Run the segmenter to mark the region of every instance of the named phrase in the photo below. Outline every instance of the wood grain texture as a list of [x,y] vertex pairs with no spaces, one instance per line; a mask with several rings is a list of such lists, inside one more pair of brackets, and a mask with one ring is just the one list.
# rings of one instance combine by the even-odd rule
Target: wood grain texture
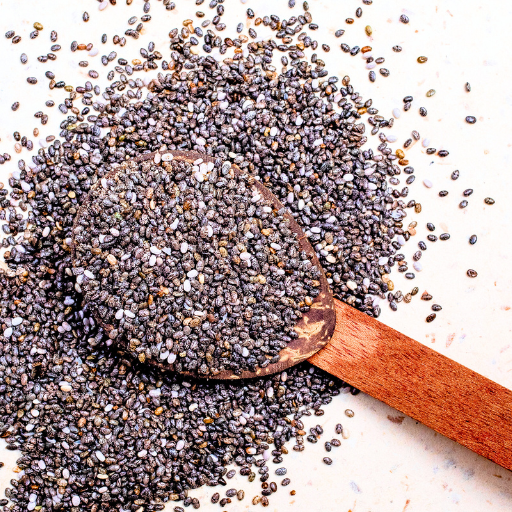
[[336,311],[336,328],[331,342],[309,359],[311,363],[340,378],[373,397],[378,399],[475,452],[510,470],[512,466],[512,391],[463,366],[339,301],[335,299]]

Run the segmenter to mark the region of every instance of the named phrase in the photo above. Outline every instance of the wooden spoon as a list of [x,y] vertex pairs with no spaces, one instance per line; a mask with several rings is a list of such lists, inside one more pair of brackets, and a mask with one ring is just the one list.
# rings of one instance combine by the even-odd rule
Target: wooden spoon
[[[243,372],[240,376],[228,371],[209,377],[215,379],[235,379],[261,376],[281,371],[306,359],[313,364],[479,454],[508,469],[512,469],[512,391],[484,377],[332,297],[324,274],[322,272],[320,293],[310,310],[296,327],[300,336],[280,352],[281,360],[255,372]],[[314,264],[320,266],[315,254],[298,224],[287,214],[291,229],[297,233],[302,249],[309,253]],[[194,161],[201,157],[204,161],[215,161],[200,153],[171,151],[175,158]],[[271,200],[276,209],[283,207],[275,196],[263,185],[256,180],[254,184],[265,198]],[[142,161],[155,158],[152,152],[135,160]],[[172,365],[164,367],[172,370]]]

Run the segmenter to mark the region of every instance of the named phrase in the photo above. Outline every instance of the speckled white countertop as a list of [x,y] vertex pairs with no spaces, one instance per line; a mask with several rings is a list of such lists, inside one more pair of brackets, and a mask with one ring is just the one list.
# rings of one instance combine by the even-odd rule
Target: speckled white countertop
[[[419,240],[426,238],[426,221],[437,225],[436,234],[450,232],[451,240],[430,244],[422,259],[424,269],[412,283],[394,272],[395,290],[409,291],[413,285],[430,292],[443,309],[432,324],[424,323],[432,304],[415,298],[411,304],[400,304],[396,314],[384,303],[381,321],[505,386],[512,388],[512,210],[509,199],[512,188],[512,67],[510,63],[510,25],[512,21],[512,3],[459,0],[429,2],[389,0],[366,6],[359,0],[310,0],[310,9],[320,29],[314,34],[319,42],[331,44],[331,53],[318,52],[332,75],[349,75],[355,88],[388,118],[394,107],[402,108],[404,95],[415,96],[412,109],[401,115],[390,132],[398,136],[396,147],[400,147],[414,129],[431,140],[431,147],[450,150],[449,158],[429,157],[419,142],[406,152],[417,177],[409,195],[423,204],[423,213],[406,219],[418,221],[417,235],[402,250],[409,262]],[[327,441],[340,421],[351,434],[332,454],[333,466],[325,467],[323,443],[308,445],[303,453],[292,452],[284,461],[293,484],[273,495],[267,510],[341,512],[512,511],[512,474],[366,395],[336,397],[322,418],[310,417],[306,427],[321,423]],[[0,5],[0,35],[12,28],[24,38],[17,47],[1,36],[0,111],[0,152],[10,152],[14,160],[0,167],[0,176],[3,182],[17,166],[12,131],[29,135],[36,126],[40,131],[39,138],[58,133],[62,116],[57,110],[44,107],[44,101],[51,97],[60,104],[63,91],[49,91],[44,73],[49,68],[70,84],[84,83],[88,69],[97,69],[104,77],[96,82],[105,85],[106,68],[100,64],[100,56],[114,49],[129,60],[137,58],[139,48],[153,40],[165,56],[168,46],[167,32],[197,11],[194,0],[175,0],[179,7],[170,13],[156,0],[152,0],[152,18],[138,42],[130,39],[123,49],[110,43],[115,33],[124,34],[129,16],[142,14],[142,0],[134,0],[130,8],[122,0],[100,12],[96,0],[27,0],[16,2],[1,0]],[[292,12],[285,1],[256,0],[243,3],[238,0],[225,0],[227,37],[250,6],[260,15],[276,13],[280,16],[298,15],[300,1]],[[339,43],[373,47],[373,57],[383,56],[392,75],[370,84],[362,56],[351,57],[339,50]],[[238,476],[229,487],[245,488],[246,500],[225,506],[230,511],[252,511],[261,507],[251,505],[251,498],[259,493],[259,485]],[[49,31],[58,30],[61,49],[56,62],[38,63],[36,57],[50,50]],[[0,449],[0,460],[7,462],[0,472],[0,487],[4,488],[12,477],[17,454]],[[86,52],[69,53],[70,41],[91,42],[101,50],[96,57],[86,57]],[[218,505],[210,505],[209,498],[216,490],[205,487],[190,493],[202,499],[202,510],[221,510]],[[457,208],[465,188],[475,189],[465,210]],[[38,39],[32,42],[28,36],[36,20],[45,26]],[[51,116],[45,127],[32,115],[41,109]],[[479,271],[476,280],[465,276],[468,267]],[[397,22],[403,12],[411,18],[408,26]],[[23,66],[18,59],[23,51],[29,55],[29,62]],[[468,125],[464,120],[468,114],[477,117],[476,125]],[[451,182],[450,173],[459,168],[461,179]],[[468,237],[477,233],[479,243],[469,247]],[[491,195],[497,204],[488,207],[482,200]],[[340,27],[347,31],[339,40],[332,35]],[[27,76],[37,76],[38,85],[27,85]],[[100,45],[101,33],[109,34],[109,44]],[[87,69],[77,67],[82,58],[91,61]],[[22,103],[18,112],[9,109],[14,100]],[[417,56],[428,55],[428,63],[417,64]],[[84,9],[91,15],[88,24],[81,21]],[[430,190],[422,185],[425,177],[435,184]],[[427,107],[428,117],[418,115],[419,106]],[[363,7],[362,19],[355,18],[356,7]],[[365,36],[365,25],[373,27],[372,37]],[[438,93],[427,99],[425,93],[433,87]],[[402,45],[402,53],[393,53],[392,45]],[[343,411],[350,407],[356,415],[351,419]],[[443,188],[450,192],[445,199],[437,195]],[[463,87],[468,80],[472,86],[470,94]],[[356,19],[352,26],[345,23],[347,17]],[[208,1],[201,7],[209,17]],[[369,141],[373,148],[379,143],[375,137]]]

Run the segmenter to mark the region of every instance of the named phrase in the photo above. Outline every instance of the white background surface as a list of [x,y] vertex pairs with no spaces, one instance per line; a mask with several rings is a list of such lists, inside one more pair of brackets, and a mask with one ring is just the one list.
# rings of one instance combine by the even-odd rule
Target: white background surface
[[[512,385],[512,296],[510,191],[512,187],[511,134],[512,105],[509,25],[512,21],[512,3],[459,0],[430,2],[386,0],[367,6],[356,0],[310,0],[310,10],[321,29],[311,35],[331,45],[331,53],[318,52],[332,75],[350,75],[355,89],[387,118],[406,94],[414,96],[413,108],[396,121],[390,133],[397,134],[399,148],[414,128],[431,140],[431,147],[450,150],[449,158],[429,157],[419,142],[406,152],[417,176],[409,197],[423,203],[423,212],[404,221],[418,220],[418,233],[403,249],[410,264],[418,241],[426,238],[425,222],[433,222],[437,227],[435,234],[450,232],[451,240],[430,244],[422,259],[424,269],[412,283],[393,273],[396,291],[420,287],[420,294],[393,314],[384,302],[381,321],[511,389]],[[312,417],[307,427],[320,423],[325,429],[324,441],[334,436],[334,425],[341,421],[351,434],[331,455],[335,463],[329,467],[323,465],[323,441],[284,458],[292,484],[271,497],[268,510],[360,512],[393,511],[510,511],[512,507],[511,473],[461,447],[403,415],[367,396],[341,395],[327,408],[324,417]],[[14,159],[0,168],[0,175],[5,183],[20,157],[30,160],[26,148],[20,156],[14,153],[12,132],[16,130],[37,142],[39,138],[58,133],[62,117],[57,108],[47,109],[43,103],[52,96],[57,105],[65,98],[64,90],[49,91],[44,73],[49,68],[70,85],[83,85],[88,69],[98,70],[103,77],[93,83],[106,84],[106,75],[115,63],[103,68],[99,58],[113,50],[129,60],[139,57],[138,49],[152,40],[167,60],[169,56],[167,32],[187,18],[198,20],[192,13],[201,8],[211,20],[208,2],[197,8],[193,0],[175,0],[179,7],[170,13],[156,0],[152,0],[152,21],[145,25],[144,35],[137,41],[130,39],[124,48],[112,45],[112,35],[125,33],[129,16],[142,16],[142,1],[136,0],[128,8],[123,0],[99,13],[97,1],[29,0],[14,2],[0,0],[0,35],[12,28],[24,39],[18,46],[0,36],[2,72],[0,76],[0,152],[9,152]],[[244,10],[251,5],[257,16],[275,13],[283,17],[300,14],[300,2],[290,11],[285,0],[225,1],[228,29],[220,35],[233,37],[236,24],[246,20]],[[383,56],[392,75],[370,84],[362,56],[351,57],[340,50],[339,43],[373,47],[373,57]],[[250,485],[244,478],[234,478],[228,487],[245,488],[246,499],[224,507],[232,511],[257,510],[250,501],[259,491],[258,479]],[[49,33],[58,30],[61,47],[57,61],[40,64],[35,58],[50,51]],[[16,454],[0,449],[0,459],[7,464],[0,472],[0,484],[3,488],[13,476]],[[444,307],[432,324],[424,323],[432,304],[418,299],[425,289]],[[72,40],[94,44],[101,52],[94,58],[83,52],[69,53]],[[221,510],[208,499],[218,489],[202,488],[190,494],[202,498],[202,510]],[[458,209],[464,188],[475,188],[466,210]],[[45,25],[36,41],[28,38],[35,20]],[[44,128],[32,115],[42,109],[51,119]],[[448,178],[454,169],[460,169],[461,177],[455,183]],[[403,12],[411,18],[408,26],[397,22]],[[468,267],[480,273],[475,280],[465,276]],[[469,126],[463,118],[473,114],[479,122]],[[477,233],[479,243],[469,247],[468,237]],[[355,418],[348,418],[342,413],[347,407],[355,410]],[[332,36],[338,27],[347,30],[341,39]],[[90,60],[89,69],[78,68],[78,60]],[[424,177],[434,182],[432,190],[421,185]],[[426,107],[429,115],[423,119],[417,112],[420,106]],[[497,204],[488,207],[482,200],[491,195]],[[30,57],[26,66],[18,60],[23,51]],[[415,62],[420,54],[430,58],[425,65]],[[22,103],[18,112],[9,109],[14,100]],[[365,24],[373,28],[372,38],[364,35]],[[106,45],[99,43],[103,31],[110,36]],[[91,15],[88,24],[81,21],[84,9]],[[27,76],[38,77],[36,86],[26,83]],[[433,87],[438,94],[426,99],[425,93]],[[355,18],[356,7],[363,7],[362,19]],[[443,188],[450,192],[445,199],[436,195]],[[397,54],[390,49],[398,43],[404,50]],[[39,137],[30,136],[35,126],[41,131]],[[471,94],[464,90],[465,81],[471,82]],[[352,26],[343,21],[348,17],[356,19]],[[262,24],[255,29],[261,37],[264,32]],[[379,143],[374,136],[369,143],[373,148]]]

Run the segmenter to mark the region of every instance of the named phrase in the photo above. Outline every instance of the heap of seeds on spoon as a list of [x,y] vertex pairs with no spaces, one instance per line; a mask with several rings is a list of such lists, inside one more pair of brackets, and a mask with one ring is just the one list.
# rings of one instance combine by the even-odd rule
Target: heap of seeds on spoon
[[[291,17],[281,20],[276,15],[260,17],[249,7],[247,14],[254,24],[245,36],[243,23],[229,37],[223,37],[224,2],[212,0],[213,20],[203,10],[169,33],[170,49],[140,48],[140,58],[129,62],[121,54],[123,46],[134,45],[142,29],[150,30],[150,2],[145,2],[141,16],[130,17],[125,35],[103,35],[100,41],[70,43],[83,69],[105,47],[101,60],[112,83],[103,91],[90,81],[75,87],[56,76],[50,65],[61,49],[56,32],[36,21],[30,37],[38,47],[48,38],[50,52],[20,56],[22,65],[35,59],[51,68],[27,79],[29,85],[47,79],[51,88],[63,89],[67,96],[57,108],[66,116],[58,136],[44,138],[36,155],[19,161],[7,188],[0,189],[6,268],[1,277],[0,431],[9,449],[22,451],[17,465],[24,473],[6,492],[5,510],[122,510],[162,510],[167,501],[184,500],[175,510],[200,504],[187,491],[203,485],[225,485],[234,474],[225,467],[233,462],[242,475],[262,483],[252,502],[266,506],[278,486],[290,484],[282,461],[289,450],[303,451],[306,440],[315,444],[324,432],[319,424],[306,433],[301,416],[323,414],[323,407],[346,386],[306,363],[271,377],[234,383],[210,383],[163,372],[140,362],[144,357],[165,354],[152,340],[141,340],[146,356],[140,357],[139,345],[114,344],[102,325],[100,307],[105,307],[121,340],[130,308],[125,302],[111,306],[108,299],[117,300],[120,281],[105,279],[105,306],[92,296],[84,301],[92,269],[77,273],[72,261],[73,233],[79,210],[92,188],[109,187],[107,175],[127,159],[155,151],[194,150],[224,162],[237,165],[244,174],[255,176],[281,200],[304,230],[317,254],[336,297],[374,317],[380,314],[379,298],[387,298],[393,310],[420,291],[398,292],[388,277],[394,265],[412,279],[405,256],[398,252],[415,233],[415,222],[404,228],[407,207],[419,213],[422,206],[407,198],[409,188],[397,189],[401,172],[412,185],[415,174],[402,149],[392,151],[393,136],[382,133],[402,114],[398,108],[388,120],[355,90],[348,77],[329,77],[323,61],[315,52],[308,62],[305,49],[331,51],[314,39],[316,26],[308,6],[289,1]],[[385,62],[383,57],[373,57],[371,46],[350,46],[343,42],[340,50],[354,56],[362,54],[372,82],[393,74],[381,66],[378,77],[372,68]],[[144,245],[140,268],[158,258],[167,245]],[[223,507],[246,496],[232,488],[211,497]],[[32,137],[15,132],[15,153],[33,149]],[[33,115],[45,126],[55,101],[41,98],[42,109]],[[366,146],[365,115],[380,143],[376,152]],[[340,424],[325,448],[330,453],[348,433]],[[274,40],[255,41],[261,23],[276,31]],[[178,292],[185,286],[185,258],[177,258],[179,277]],[[161,67],[162,72],[149,83],[136,73]],[[413,258],[416,272],[427,244],[421,241]],[[152,286],[143,272],[134,294]],[[427,153],[445,157],[449,152],[435,149],[423,138]],[[11,29],[6,36],[15,46],[22,38]],[[100,233],[98,224],[98,250],[112,233]],[[165,0],[155,8],[173,10],[175,3]],[[422,138],[415,130],[403,149]],[[405,96],[403,110],[409,111],[415,99]],[[327,465],[337,462],[334,451],[323,459]],[[303,291],[297,290],[290,295],[307,302]],[[274,67],[273,56],[280,55],[282,70]],[[368,38],[373,30],[367,25],[359,37]],[[98,3],[99,10],[115,8],[106,1]],[[203,362],[194,356],[186,364],[202,366]],[[277,280],[269,263],[268,273],[257,274]],[[89,68],[90,80],[98,79],[99,71]],[[12,158],[8,153],[0,156],[1,165]],[[104,254],[115,258],[117,264],[125,254]],[[346,24],[356,26],[358,21],[347,17]],[[271,472],[269,460],[280,466]],[[91,216],[91,225],[102,219]],[[354,17],[364,16],[360,7]],[[408,16],[399,19],[408,26]],[[17,111],[22,101],[11,105]],[[477,277],[471,268],[466,275]]]
[[300,248],[297,236],[290,228],[282,212],[274,212],[271,203],[263,198],[247,181],[255,178],[236,174],[229,161],[212,162],[172,160],[172,155],[156,153],[155,159],[129,165],[100,180],[79,214],[73,231],[74,243],[73,272],[83,295],[83,302],[101,325],[106,328],[109,339],[124,346],[143,363],[151,359],[173,365],[173,370],[191,372],[207,377],[229,369],[239,374],[244,370],[252,371],[278,361],[280,352],[297,334],[292,328],[312,304],[320,289],[320,272]]

